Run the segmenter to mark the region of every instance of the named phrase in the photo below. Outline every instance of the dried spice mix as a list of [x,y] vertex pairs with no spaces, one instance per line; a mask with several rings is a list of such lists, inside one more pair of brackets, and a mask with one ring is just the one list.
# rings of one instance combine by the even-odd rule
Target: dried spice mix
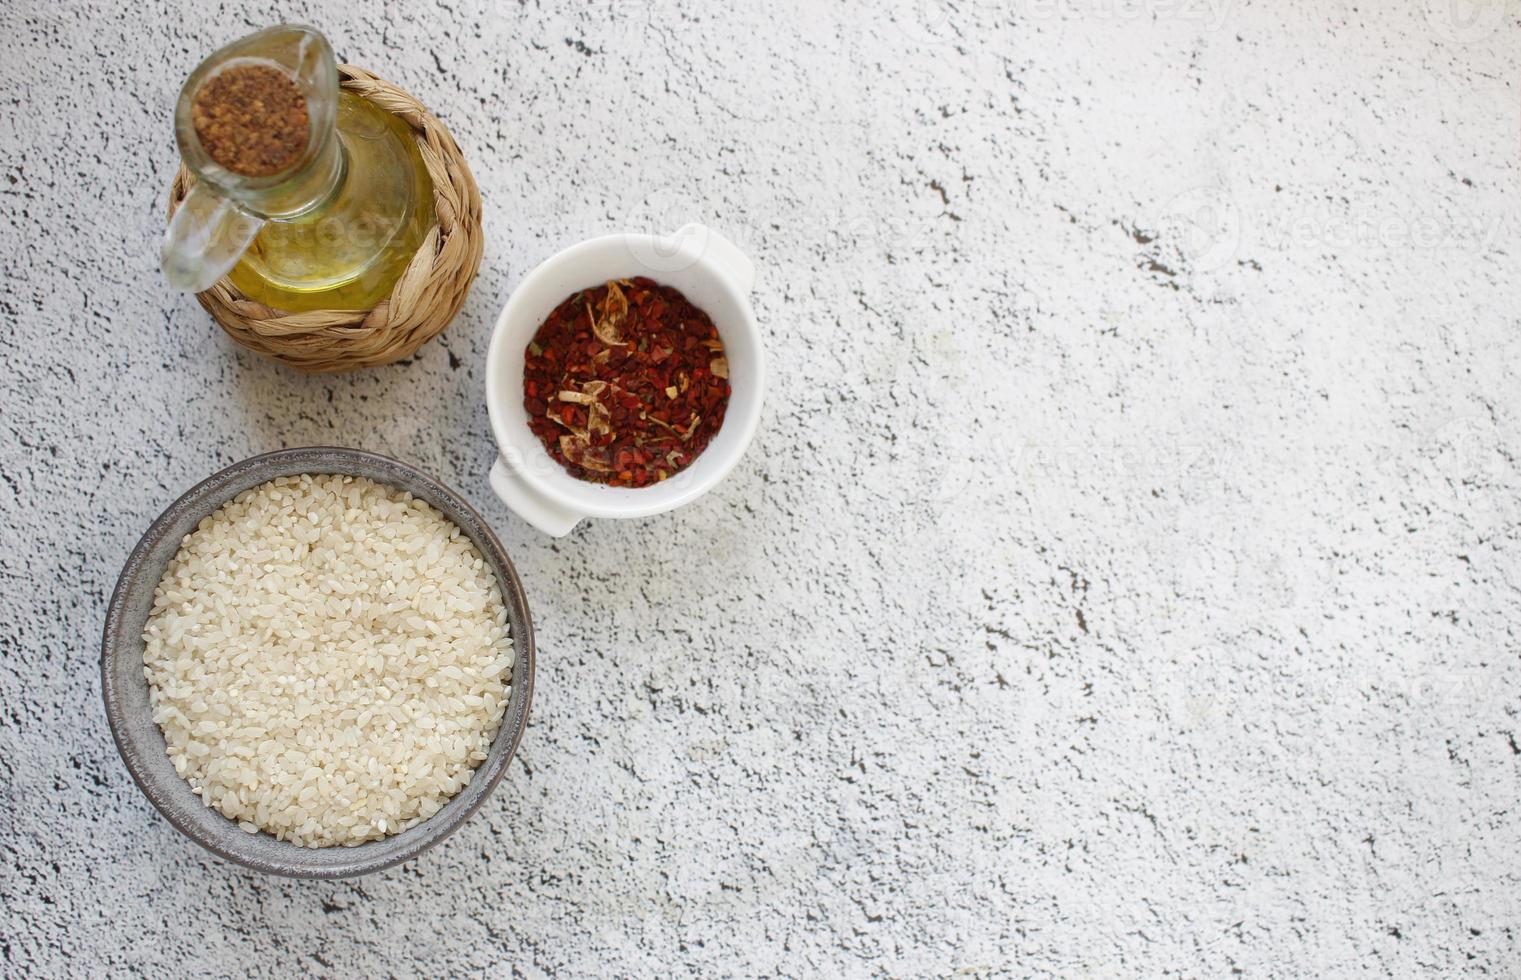
[[530,427],[552,457],[579,479],[627,487],[641,487],[663,480],[688,466],[704,449],[722,425],[730,394],[724,346],[710,318],[673,288],[642,277],[610,281],[570,296],[549,315],[527,347],[524,376],[524,403]]

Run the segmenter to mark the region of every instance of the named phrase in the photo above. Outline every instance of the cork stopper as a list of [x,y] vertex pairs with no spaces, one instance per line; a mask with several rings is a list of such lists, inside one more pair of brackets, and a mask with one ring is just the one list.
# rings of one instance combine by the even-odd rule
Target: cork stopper
[[309,119],[306,99],[294,81],[281,70],[265,65],[249,64],[230,66],[209,79],[196,94],[192,108],[192,119],[196,134],[211,159],[228,170],[246,177],[262,177],[278,173],[293,165],[305,149],[309,134]]

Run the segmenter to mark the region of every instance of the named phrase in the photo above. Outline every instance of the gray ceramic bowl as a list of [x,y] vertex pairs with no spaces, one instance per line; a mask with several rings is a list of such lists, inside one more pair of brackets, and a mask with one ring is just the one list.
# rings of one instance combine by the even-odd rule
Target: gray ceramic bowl
[[[343,448],[304,448],[269,453],[238,462],[191,489],[154,522],[129,556],[107,610],[101,660],[102,684],[107,717],[119,750],[134,780],[168,821],[198,844],[223,857],[262,872],[305,878],[339,878],[373,872],[413,858],[450,835],[478,808],[501,780],[524,732],[531,700],[535,658],[532,625],[519,578],[499,541],[478,514],[457,493],[417,469],[387,457]],[[143,666],[142,634],[156,587],[184,536],[231,497],[276,477],[303,473],[359,475],[409,492],[442,511],[467,534],[496,573],[508,615],[515,652],[510,701],[489,754],[467,786],[431,818],[397,835],[351,847],[303,848],[262,833],[250,834],[202,803],[170,763],[162,733],[152,718]]]

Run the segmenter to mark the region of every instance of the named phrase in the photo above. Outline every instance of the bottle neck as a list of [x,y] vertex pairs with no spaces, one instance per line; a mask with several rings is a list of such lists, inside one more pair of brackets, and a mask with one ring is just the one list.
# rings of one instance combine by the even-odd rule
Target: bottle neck
[[341,138],[335,129],[330,132],[327,144],[305,167],[280,184],[244,199],[246,204],[253,211],[273,220],[291,221],[320,211],[337,197],[347,176],[348,158]]

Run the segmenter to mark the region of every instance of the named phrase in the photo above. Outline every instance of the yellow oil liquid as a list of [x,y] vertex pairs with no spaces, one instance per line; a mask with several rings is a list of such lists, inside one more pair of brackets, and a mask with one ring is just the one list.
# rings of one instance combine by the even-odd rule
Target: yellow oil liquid
[[366,310],[387,298],[435,221],[432,185],[410,127],[365,100],[346,91],[340,93],[336,127],[346,155],[346,176],[330,201],[293,221],[269,221],[228,276],[247,297],[275,308],[295,312],[318,310]]

